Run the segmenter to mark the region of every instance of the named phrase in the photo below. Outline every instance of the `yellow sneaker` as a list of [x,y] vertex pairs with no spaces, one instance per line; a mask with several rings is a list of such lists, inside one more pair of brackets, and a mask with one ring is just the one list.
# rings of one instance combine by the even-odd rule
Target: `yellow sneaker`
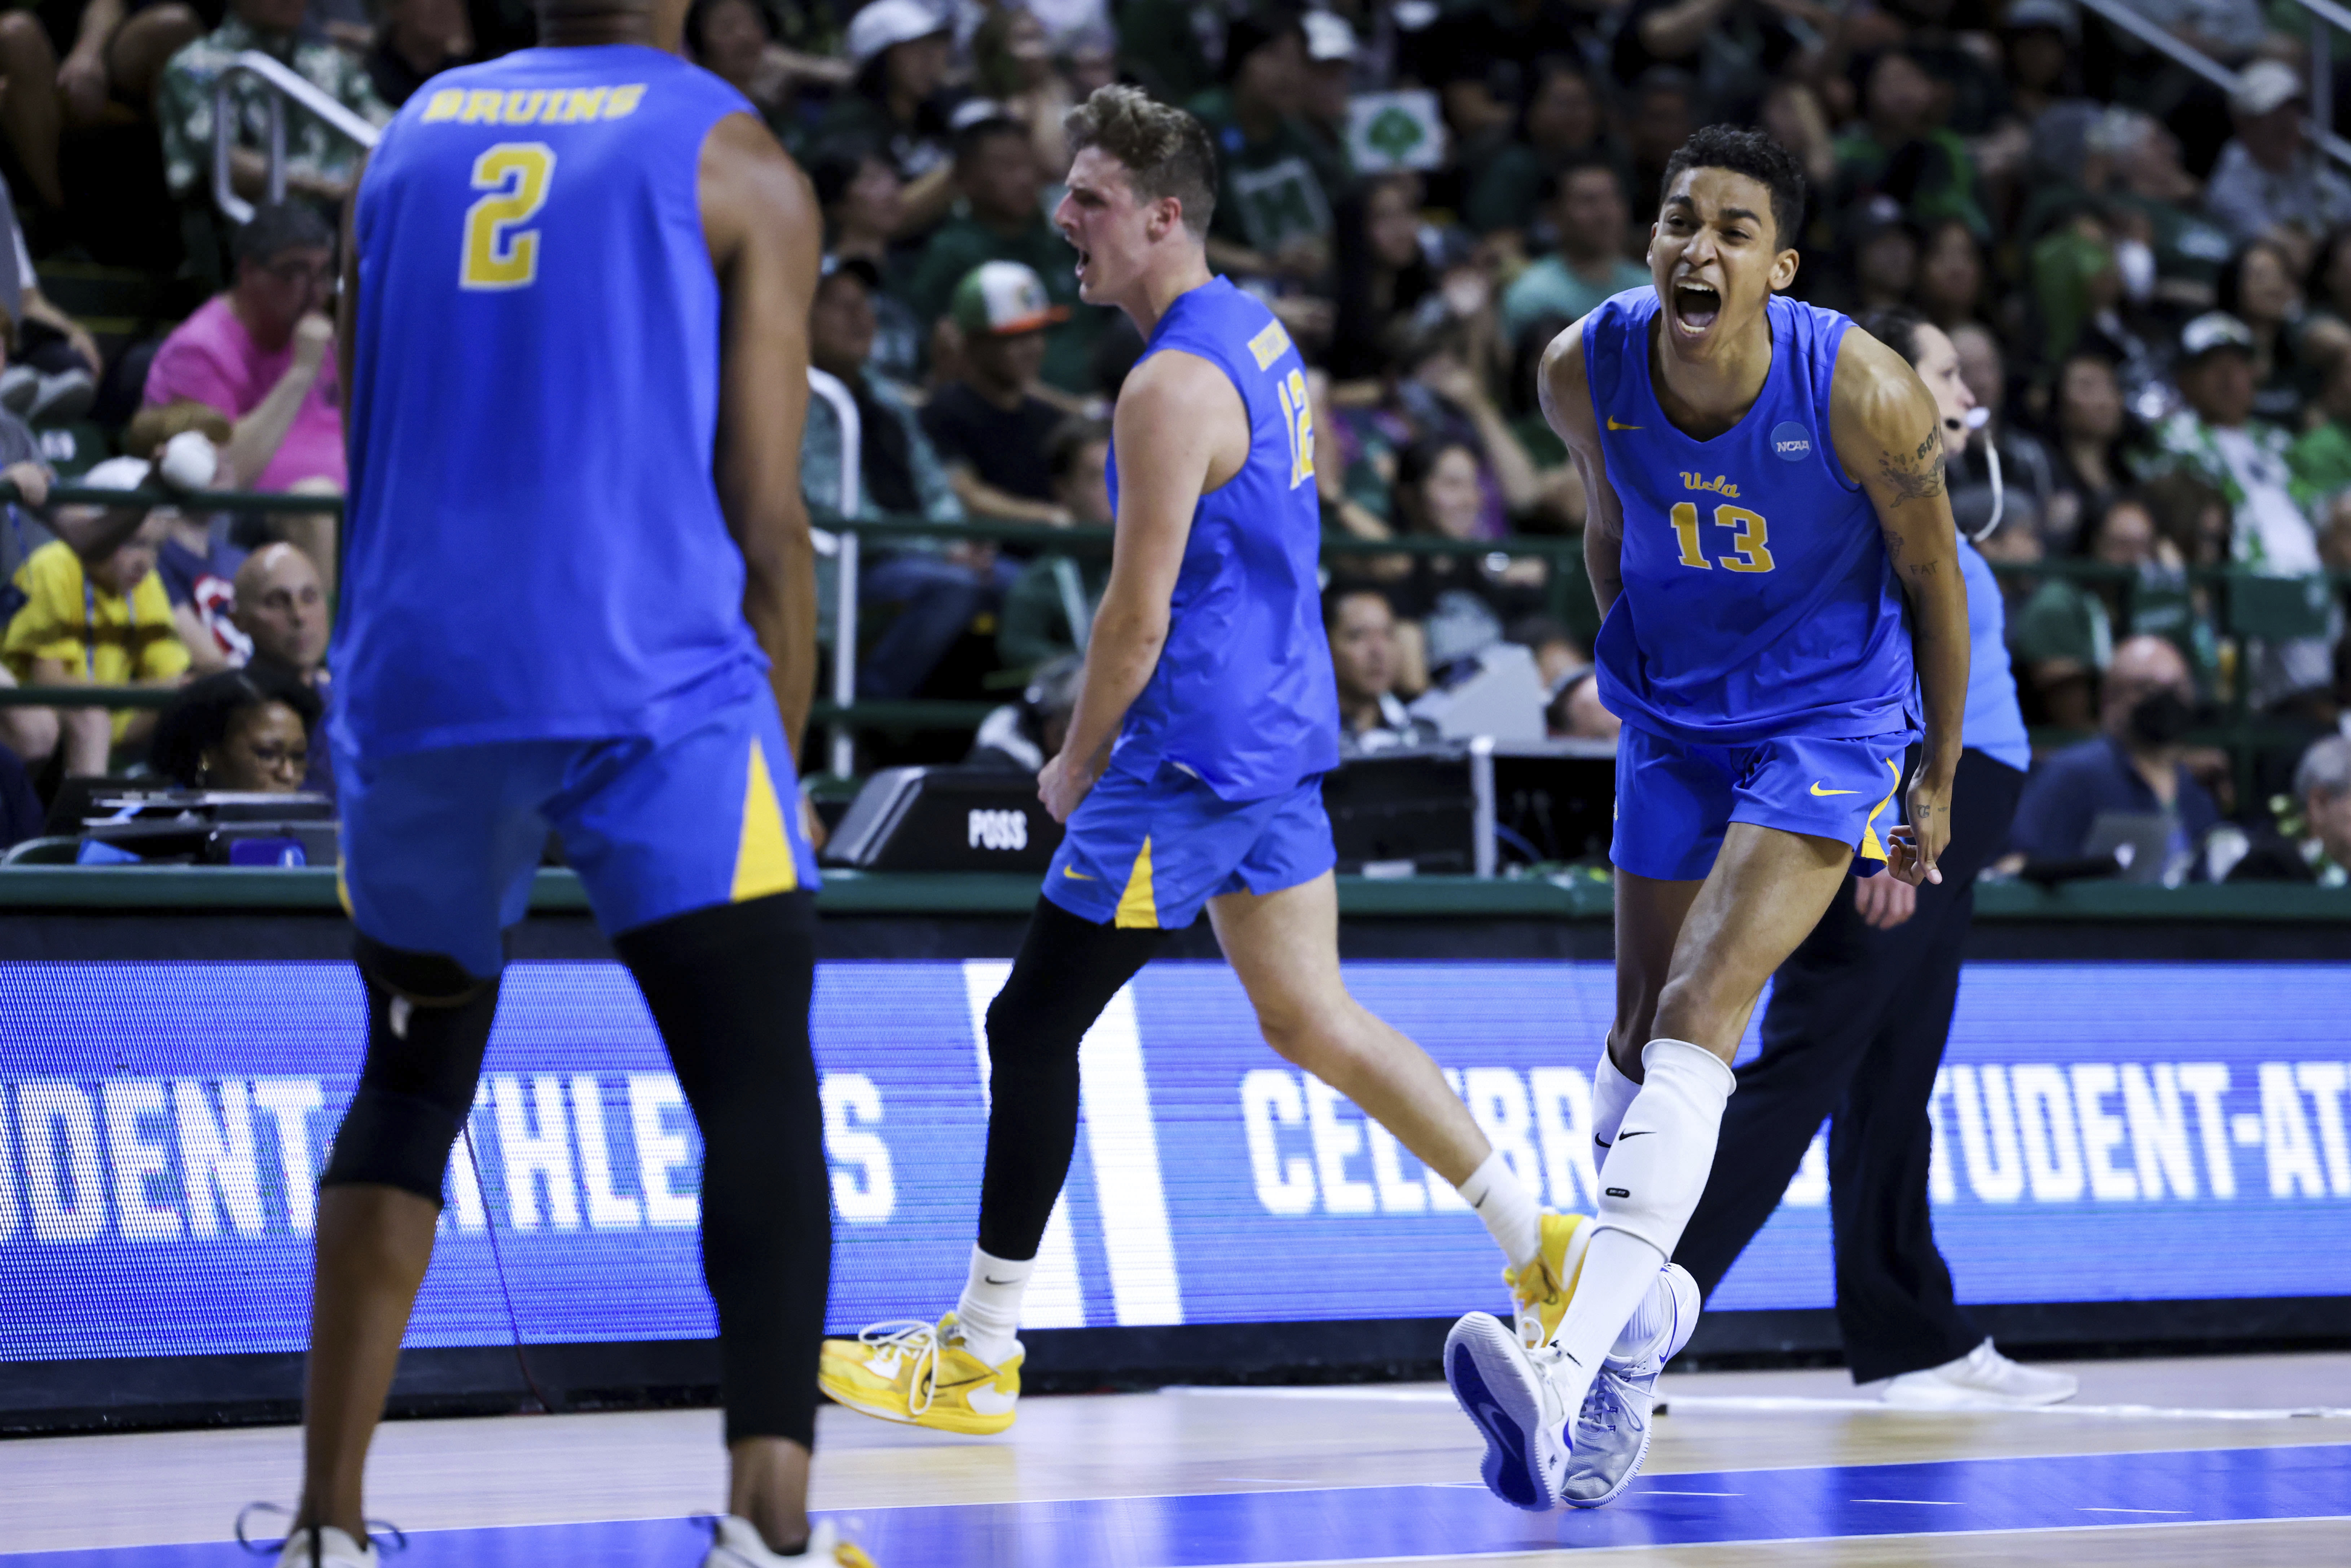
[[1014,1421],[1023,1353],[1018,1348],[1002,1365],[989,1365],[967,1349],[951,1311],[935,1326],[917,1321],[890,1321],[867,1327],[857,1339],[823,1341],[818,1382],[821,1390],[835,1402],[880,1418],[965,1435],[991,1435],[1007,1429]]
[[1590,1217],[1580,1214],[1562,1214],[1546,1210],[1541,1215],[1541,1247],[1538,1256],[1523,1270],[1506,1267],[1501,1277],[1511,1291],[1516,1308],[1517,1330],[1522,1346],[1531,1351],[1543,1347],[1556,1332],[1572,1297],[1592,1232]]

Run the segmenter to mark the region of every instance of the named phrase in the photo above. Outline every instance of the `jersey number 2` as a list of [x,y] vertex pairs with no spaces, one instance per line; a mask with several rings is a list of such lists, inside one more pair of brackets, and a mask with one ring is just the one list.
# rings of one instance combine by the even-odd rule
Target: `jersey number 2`
[[554,150],[543,143],[506,142],[488,147],[474,162],[470,182],[474,189],[488,192],[467,209],[459,284],[465,289],[497,290],[529,287],[537,281],[540,231],[522,226],[543,209],[555,161]]
[[1278,395],[1284,415],[1291,458],[1290,487],[1293,488],[1314,476],[1312,417],[1306,382],[1301,372],[1292,369],[1283,382],[1278,383]]
[[[1774,562],[1767,545],[1768,527],[1764,517],[1742,507],[1723,504],[1716,507],[1713,520],[1717,526],[1735,529],[1731,553],[1718,558],[1726,570],[1743,572],[1767,572],[1774,570]],[[1717,563],[1702,551],[1698,508],[1693,502],[1680,502],[1671,508],[1671,520],[1679,539],[1681,566],[1698,570],[1710,570]]]

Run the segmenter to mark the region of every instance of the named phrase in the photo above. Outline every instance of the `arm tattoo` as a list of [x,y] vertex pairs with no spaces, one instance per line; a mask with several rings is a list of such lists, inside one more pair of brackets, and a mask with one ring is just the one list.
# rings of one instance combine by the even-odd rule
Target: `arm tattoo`
[[1907,570],[1911,576],[1917,579],[1934,578],[1937,574],[1938,562],[1927,561],[1910,566]]
[[1888,505],[1898,507],[1907,501],[1937,498],[1945,493],[1940,424],[1930,426],[1928,435],[1907,460],[1890,453],[1881,459],[1880,477],[1884,485],[1894,493]]

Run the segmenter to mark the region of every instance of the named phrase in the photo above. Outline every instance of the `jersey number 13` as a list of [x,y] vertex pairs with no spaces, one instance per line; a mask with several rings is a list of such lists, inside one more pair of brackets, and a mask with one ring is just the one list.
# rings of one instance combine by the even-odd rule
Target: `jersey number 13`
[[1715,507],[1712,521],[1717,528],[1732,530],[1729,550],[1708,557],[1697,504],[1685,501],[1672,506],[1670,517],[1680,545],[1679,563],[1687,569],[1710,570],[1718,563],[1729,570],[1742,572],[1770,572],[1775,564],[1767,545],[1768,527],[1764,517],[1741,507],[1723,503]]
[[528,287],[537,282],[540,230],[526,226],[545,206],[556,158],[553,149],[543,143],[503,142],[489,147],[475,159],[471,172],[472,188],[489,193],[472,204],[466,212],[459,286],[465,289],[500,290]]

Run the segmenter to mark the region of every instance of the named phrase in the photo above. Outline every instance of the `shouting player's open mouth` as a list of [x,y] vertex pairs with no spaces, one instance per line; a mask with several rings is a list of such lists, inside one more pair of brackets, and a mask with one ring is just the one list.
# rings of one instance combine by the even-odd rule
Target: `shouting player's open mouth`
[[1692,278],[1683,278],[1676,282],[1669,293],[1668,301],[1675,325],[1687,338],[1702,337],[1719,318],[1722,301],[1719,289]]

